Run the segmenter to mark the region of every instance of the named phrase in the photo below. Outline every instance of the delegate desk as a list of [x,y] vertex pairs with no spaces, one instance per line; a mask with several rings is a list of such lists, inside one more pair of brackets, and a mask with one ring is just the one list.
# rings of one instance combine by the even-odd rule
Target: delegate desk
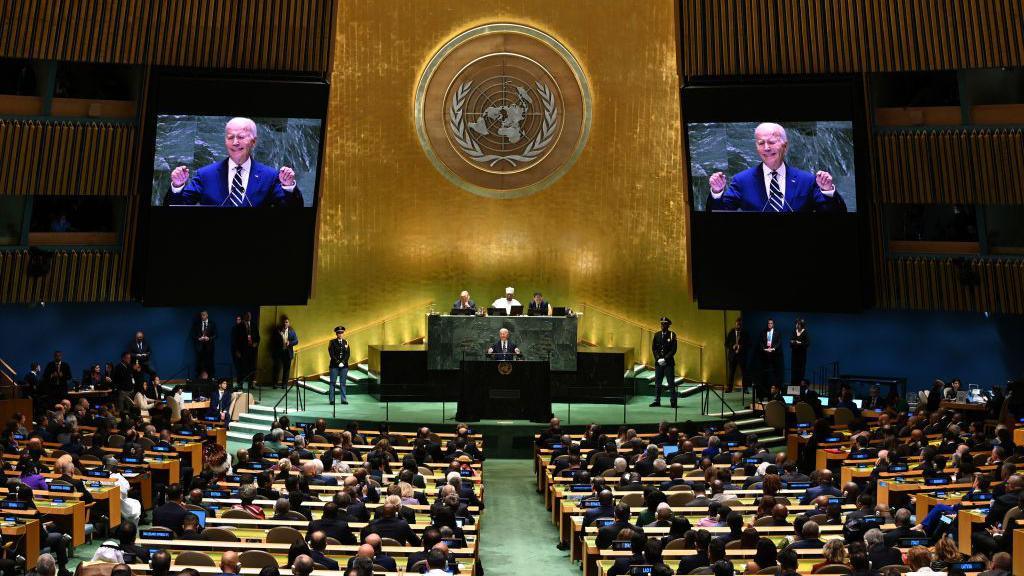
[[510,332],[510,338],[519,348],[526,359],[549,359],[551,371],[575,372],[577,368],[577,340],[578,318],[574,316],[491,316],[456,316],[435,314],[427,317],[428,333],[427,366],[429,370],[458,370],[462,361],[486,360],[486,350],[498,340],[498,333],[501,328],[507,328]]
[[482,419],[528,419],[534,422],[547,422],[551,417],[550,382],[548,361],[462,361],[462,378],[460,399],[456,418],[461,421],[478,421]]

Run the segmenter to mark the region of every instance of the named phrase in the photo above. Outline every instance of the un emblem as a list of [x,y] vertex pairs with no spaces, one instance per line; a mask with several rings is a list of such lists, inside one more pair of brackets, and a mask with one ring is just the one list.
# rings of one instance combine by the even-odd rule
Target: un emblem
[[416,125],[420,142],[435,167],[453,183],[471,192],[490,197],[510,198],[526,195],[546,187],[568,171],[581,152],[588,137],[591,117],[591,102],[589,86],[579,64],[565,46],[539,30],[517,24],[491,24],[469,30],[448,41],[430,60],[420,79],[416,94]]

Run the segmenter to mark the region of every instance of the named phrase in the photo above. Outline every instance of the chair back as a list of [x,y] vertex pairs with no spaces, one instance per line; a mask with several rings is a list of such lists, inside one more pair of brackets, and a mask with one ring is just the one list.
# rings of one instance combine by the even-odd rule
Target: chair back
[[756,574],[761,575],[775,575],[778,570],[778,566],[769,566],[758,571]]
[[310,443],[319,444],[326,444],[330,442],[323,435],[315,434],[310,437]]
[[758,518],[754,521],[753,525],[754,527],[765,526],[774,526],[774,518],[771,516],[765,516]]
[[426,560],[420,560],[413,564],[411,568],[410,573],[424,573],[426,570]]
[[796,421],[800,424],[813,424],[816,420],[816,415],[812,406],[805,402],[799,402],[795,404]]
[[810,517],[808,521],[812,521],[816,523],[820,526],[825,525],[827,518],[826,514],[815,514]]
[[685,506],[695,498],[695,494],[691,491],[679,491],[675,492],[669,492],[667,495],[667,503],[672,507],[678,507]]
[[677,549],[686,549],[685,539],[680,537],[681,538],[676,538],[668,542],[665,546],[664,550]]
[[732,549],[739,549],[743,542],[739,539],[729,541],[725,546],[725,549],[729,550]]
[[418,466],[418,473],[425,478],[433,477],[434,473],[432,469],[426,466]]
[[889,573],[893,571],[900,573],[908,573],[911,571],[909,566],[900,564],[901,565],[890,565],[879,568],[877,571],[884,574]]
[[205,540],[228,542],[236,542],[240,541],[239,537],[230,530],[222,527],[209,527],[202,530],[202,535]]
[[764,414],[766,425],[781,431],[786,427],[786,420],[787,408],[784,402],[778,400],[774,400],[765,404]]
[[308,521],[305,515],[300,512],[296,511],[290,511],[285,514],[285,518],[289,520]]
[[124,436],[120,434],[112,434],[108,436],[107,442],[107,446],[113,448],[122,448],[124,445],[126,440]]
[[381,540],[381,546],[390,546],[399,547],[403,545],[400,542],[392,538],[382,537]]
[[848,426],[855,418],[852,410],[846,407],[839,407],[834,410],[834,422],[836,426]]
[[239,509],[229,509],[224,512],[221,517],[231,519],[258,519],[255,515],[245,510]]
[[849,566],[842,564],[828,564],[818,569],[815,573],[818,574],[848,574],[851,572],[851,568]]
[[174,560],[175,567],[190,566],[215,567],[218,565],[212,557],[205,553],[197,551],[186,550],[179,553]]
[[253,549],[244,551],[240,554],[239,559],[241,565],[247,568],[253,568],[260,569],[268,567],[278,567],[278,563],[272,554],[264,550]]
[[621,499],[621,501],[631,507],[638,507],[644,505],[644,498],[643,494],[637,493],[629,493],[624,495]]
[[267,531],[266,540],[267,543],[282,543],[291,544],[304,541],[303,534],[291,526],[276,526]]

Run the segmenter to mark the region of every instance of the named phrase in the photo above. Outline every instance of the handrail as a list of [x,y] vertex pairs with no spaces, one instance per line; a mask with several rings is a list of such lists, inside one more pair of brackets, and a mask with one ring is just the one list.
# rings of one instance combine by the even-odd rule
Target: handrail
[[[656,327],[652,327],[631,319],[625,317],[598,306],[585,302],[583,303],[584,313],[584,317],[586,317],[586,311],[588,308],[596,310],[601,313],[626,323],[651,332],[658,332],[661,330],[660,326]],[[677,341],[703,349],[704,345],[677,336]]]
[[[381,325],[398,318],[412,310],[419,309],[425,312],[433,304],[433,300],[429,300],[417,305],[410,306],[388,316],[376,320],[371,323],[351,329],[346,329],[346,336],[350,336],[359,332],[378,327]],[[326,337],[302,344],[293,349],[297,352],[317,346],[321,346],[336,338],[333,336]]]
[[710,395],[712,393],[720,398],[720,417],[724,417],[725,409],[727,408],[735,418],[736,412],[726,401],[723,395],[720,394],[710,383],[706,383],[704,387],[704,396],[702,404],[702,415],[709,415],[710,405]]
[[18,377],[17,376],[17,371],[13,368],[2,358],[0,358],[0,367],[1,367],[10,373],[9,375],[14,378]]

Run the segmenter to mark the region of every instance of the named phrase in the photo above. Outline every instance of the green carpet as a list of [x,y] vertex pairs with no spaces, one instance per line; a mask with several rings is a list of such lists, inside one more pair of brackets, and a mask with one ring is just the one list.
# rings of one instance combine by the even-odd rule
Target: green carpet
[[[376,422],[385,421],[435,426],[443,424],[454,425],[452,419],[457,409],[457,402],[379,402],[366,393],[350,393],[348,397],[349,405],[329,405],[325,396],[307,390],[305,411],[295,411],[294,392],[289,395],[288,412],[293,418],[335,418],[343,420],[357,419],[361,422]],[[563,426],[584,425],[593,422],[604,424],[622,424],[624,413],[626,422],[633,424],[655,424],[662,420],[680,421],[717,419],[716,415],[706,416],[701,415],[701,394],[697,394],[678,400],[679,407],[677,411],[668,407],[668,399],[664,398],[662,407],[648,407],[653,397],[644,395],[633,397],[623,408],[623,404],[563,403],[552,403],[553,414],[562,420]],[[263,390],[257,403],[272,407],[281,398],[283,391],[278,389]],[[734,392],[726,395],[726,400],[735,411],[749,406],[750,396],[746,396],[746,407],[742,402],[740,393]],[[712,410],[719,410],[719,402],[711,401]],[[283,410],[286,403],[282,402],[278,405]],[[493,419],[483,423],[495,423]]]
[[558,537],[557,528],[550,522],[550,513],[545,509],[542,498],[536,492],[536,483],[531,460],[488,460],[484,464],[484,480],[486,509],[480,537],[480,557],[487,576],[542,574],[546,576],[579,576],[580,570],[569,559],[569,552],[557,550]]

